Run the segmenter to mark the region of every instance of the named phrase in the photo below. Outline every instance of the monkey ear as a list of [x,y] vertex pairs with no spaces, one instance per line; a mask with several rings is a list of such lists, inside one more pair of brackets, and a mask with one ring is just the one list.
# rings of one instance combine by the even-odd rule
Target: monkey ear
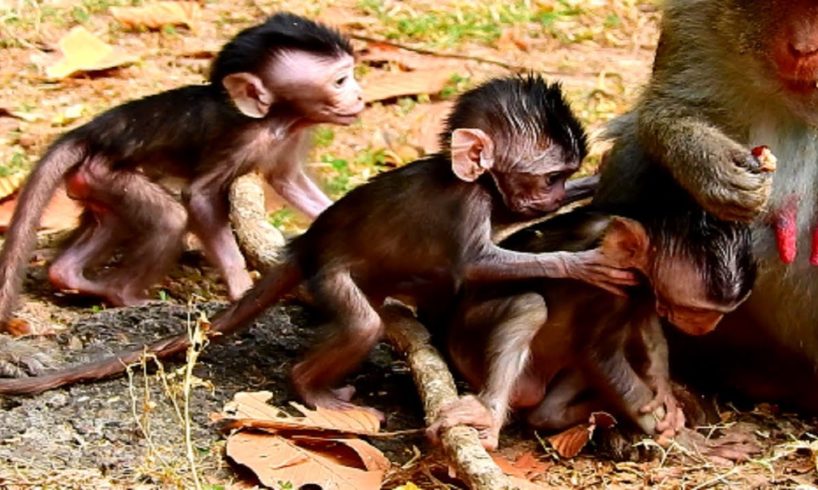
[[274,98],[273,94],[265,87],[263,81],[258,77],[250,73],[244,72],[230,74],[224,77],[222,83],[234,103],[239,110],[248,117],[257,118],[262,118],[266,116],[273,102]]
[[473,128],[458,128],[452,132],[450,153],[453,172],[457,177],[466,182],[473,182],[482,174],[494,165],[494,144],[491,138],[482,130]]
[[643,226],[637,221],[621,217],[613,217],[610,222],[604,234],[601,246],[602,252],[607,256],[619,262],[623,268],[635,268],[641,270],[646,270],[648,263],[649,239]]

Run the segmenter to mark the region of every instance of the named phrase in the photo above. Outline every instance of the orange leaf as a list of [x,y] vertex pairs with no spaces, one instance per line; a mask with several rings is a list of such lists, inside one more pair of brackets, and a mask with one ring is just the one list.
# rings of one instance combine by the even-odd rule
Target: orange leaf
[[199,5],[195,2],[160,1],[139,7],[110,7],[110,14],[127,29],[136,29],[143,28],[156,30],[168,25],[183,25],[191,28],[194,19],[199,15],[200,9]]
[[511,461],[501,454],[490,454],[495,462],[506,475],[513,476],[525,479],[529,479],[543,474],[551,465],[538,459],[532,452],[529,451],[519,456],[515,461]]
[[[63,190],[58,190],[54,195],[46,208],[40,221],[39,229],[54,231],[69,229],[76,227],[82,208],[77,202],[69,198]],[[0,231],[5,232],[8,228],[12,215],[17,204],[19,196],[18,196],[0,203]]]
[[247,393],[236,393],[233,400],[225,406],[224,413],[213,418],[225,428],[254,428],[275,431],[279,430],[294,431],[329,431],[362,435],[378,433],[381,421],[372,413],[363,409],[341,410],[333,410],[321,408],[311,410],[297,403],[290,404],[304,416],[294,417],[267,403],[272,396],[271,392],[261,392]]
[[227,439],[227,455],[236,462],[249,468],[259,479],[261,483],[269,487],[277,488],[281,482],[290,482],[295,489],[306,485],[317,485],[322,488],[344,490],[357,490],[380,489],[383,478],[383,471],[377,470],[373,471],[342,465],[329,452],[310,450],[279,436],[240,432]]
[[54,79],[65,78],[79,72],[103,70],[134,62],[139,58],[124,53],[104,42],[81,26],[73,28],[59,40],[58,45],[63,57],[54,64],[46,69],[47,78]]
[[564,458],[573,458],[580,452],[591,439],[594,432],[597,426],[606,429],[616,425],[616,419],[611,415],[605,412],[595,412],[591,414],[588,423],[580,424],[548,438],[548,440],[552,445],[560,456]]
[[371,102],[389,99],[397,97],[421,94],[437,94],[445,87],[453,75],[452,71],[436,69],[427,69],[410,72],[377,72],[365,78],[362,82],[365,102]]

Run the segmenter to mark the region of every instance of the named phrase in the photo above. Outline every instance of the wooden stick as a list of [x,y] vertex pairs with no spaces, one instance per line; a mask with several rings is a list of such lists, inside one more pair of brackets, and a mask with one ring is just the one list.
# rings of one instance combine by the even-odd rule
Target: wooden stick
[[[392,303],[383,307],[380,312],[386,327],[386,336],[396,349],[405,355],[424,405],[427,425],[436,419],[442,407],[458,399],[458,395],[454,380],[446,364],[438,352],[429,342],[429,333],[415,318],[407,308],[401,305]],[[457,426],[443,432],[441,442],[446,454],[455,467],[459,476],[471,488],[477,490],[497,490],[512,488],[507,478],[481,445],[477,431],[473,427]]]
[[267,221],[263,183],[260,176],[254,172],[237,178],[232,184],[229,192],[230,210],[230,220],[241,250],[250,266],[258,270],[263,271],[278,263],[278,251],[286,243],[283,234]]

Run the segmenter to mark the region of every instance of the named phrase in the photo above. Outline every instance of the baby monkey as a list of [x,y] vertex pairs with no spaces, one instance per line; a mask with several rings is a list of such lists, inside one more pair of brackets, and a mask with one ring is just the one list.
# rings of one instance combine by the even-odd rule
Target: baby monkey
[[670,389],[667,348],[659,317],[663,317],[687,335],[700,335],[710,332],[725,314],[735,309],[749,295],[755,276],[749,226],[721,221],[700,211],[661,215],[639,221],[592,211],[585,208],[518,231],[499,245],[506,249],[547,254],[557,250],[578,251],[599,247],[604,254],[639,271],[645,282],[626,296],[618,296],[573,280],[540,279],[490,286],[467,287],[447,336],[447,349],[454,365],[470,384],[482,391],[475,397],[465,397],[447,407],[428,431],[434,440],[441,429],[465,423],[479,429],[484,446],[495,449],[508,407],[528,410],[527,421],[536,428],[561,429],[587,420],[593,410],[610,410],[623,415],[649,434],[671,436],[684,425],[684,416]]
[[[183,234],[189,230],[199,238],[209,259],[222,275],[231,299],[237,299],[253,284],[229,223],[228,189],[235,178],[257,169],[287,202],[313,219],[332,202],[305,174],[301,164],[309,145],[309,127],[323,123],[350,125],[364,108],[360,87],[354,77],[352,49],[347,39],[331,28],[289,13],[278,13],[256,26],[245,29],[224,46],[214,60],[208,83],[173,89],[119,105],[59,137],[33,169],[23,189],[0,255],[0,329],[14,306],[42,212],[61,181],[65,183],[68,194],[85,208],[78,229],[49,268],[49,280],[59,289],[99,297],[116,306],[139,304],[147,299],[147,289],[162,278],[181,252]],[[159,181],[166,176],[183,180],[183,203],[179,203]],[[117,254],[120,263],[94,276],[92,269],[104,265]]]
[[[360,364],[383,334],[383,322],[376,310],[388,296],[402,297],[426,311],[447,308],[464,280],[485,281],[539,277],[572,278],[615,292],[636,281],[632,273],[622,269],[619,257],[610,257],[599,248],[567,252],[529,253],[500,248],[491,241],[493,227],[526,220],[558,209],[567,194],[577,199],[589,188],[587,179],[566,183],[586,154],[586,138],[583,129],[564,100],[559,86],[547,84],[541,77],[535,75],[493,79],[461,95],[449,116],[441,147],[447,150],[382,174],[347,194],[318,216],[306,232],[286,245],[283,263],[267,273],[247,294],[214,318],[211,329],[224,335],[249,325],[254,318],[300,284],[305,282],[327,319],[326,338],[293,369],[294,388],[310,406],[349,407],[352,389],[336,389],[339,382]],[[181,335],[99,362],[34,378],[0,381],[0,393],[32,393],[78,381],[96,379],[124,371],[125,364],[137,361],[146,351],[163,358],[186,349],[188,336]]]

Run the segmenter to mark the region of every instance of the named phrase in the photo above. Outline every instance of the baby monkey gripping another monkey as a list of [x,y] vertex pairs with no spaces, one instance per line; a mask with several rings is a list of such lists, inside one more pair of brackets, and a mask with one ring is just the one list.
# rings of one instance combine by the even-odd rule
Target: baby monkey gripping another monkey
[[[660,322],[660,315],[686,334],[701,335],[710,332],[725,314],[735,309],[749,295],[755,276],[750,229],[747,225],[722,221],[703,212],[679,190],[668,192],[666,205],[650,206],[645,201],[633,219],[582,209],[524,229],[501,243],[501,247],[527,252],[546,253],[558,250],[580,251],[599,246],[605,254],[641,272],[646,283],[623,297],[571,280],[544,279],[512,282],[503,285],[467,286],[444,342],[453,364],[472,386],[480,389],[479,395],[465,397],[445,408],[428,432],[434,440],[441,429],[464,423],[478,428],[484,446],[495,449],[509,407],[528,410],[527,421],[536,428],[561,429],[587,420],[593,411],[610,410],[623,415],[649,434],[671,436],[684,425],[684,417],[670,387],[667,346]],[[648,185],[661,194],[672,184],[669,175]]]
[[[206,253],[225,280],[230,298],[235,300],[253,284],[229,224],[228,188],[234,179],[253,170],[260,170],[275,190],[294,207],[313,219],[332,202],[305,174],[301,164],[310,143],[307,128],[319,123],[351,124],[364,107],[359,86],[354,76],[352,49],[347,39],[332,29],[289,13],[278,13],[257,26],[243,30],[216,55],[207,84],[186,86],[122,104],[65,134],[53,143],[33,170],[21,194],[0,255],[0,326],[7,321],[16,300],[42,211],[63,179],[69,196],[80,202],[84,209],[80,224],[70,241],[49,268],[49,278],[56,287],[102,298],[114,305],[133,305],[145,300],[148,287],[162,278],[181,252],[183,234],[189,229],[200,239]],[[183,206],[156,180],[170,175],[184,180]],[[106,264],[119,251],[121,261],[108,271],[89,277],[89,269]]]
[[[616,292],[635,281],[634,274],[621,268],[620,261],[595,248],[574,252],[527,253],[500,248],[491,241],[492,228],[529,219],[558,209],[565,196],[588,197],[588,179],[565,182],[579,167],[586,152],[586,136],[563,98],[560,88],[532,75],[491,80],[459,96],[440,140],[445,151],[382,174],[353,190],[320,214],[305,233],[287,244],[283,263],[268,272],[249,292],[214,318],[211,330],[224,335],[248,326],[255,317],[301,283],[306,283],[326,318],[326,337],[292,370],[295,389],[310,406],[349,407],[352,389],[336,389],[339,382],[360,364],[383,334],[383,323],[377,311],[388,295],[412,301],[422,311],[446,309],[463,280],[482,281],[538,277],[573,278]],[[146,351],[162,358],[185,350],[190,340],[184,334],[101,361],[33,378],[0,380],[0,394],[34,393],[78,381],[91,380],[123,372],[125,364],[137,361]]]

